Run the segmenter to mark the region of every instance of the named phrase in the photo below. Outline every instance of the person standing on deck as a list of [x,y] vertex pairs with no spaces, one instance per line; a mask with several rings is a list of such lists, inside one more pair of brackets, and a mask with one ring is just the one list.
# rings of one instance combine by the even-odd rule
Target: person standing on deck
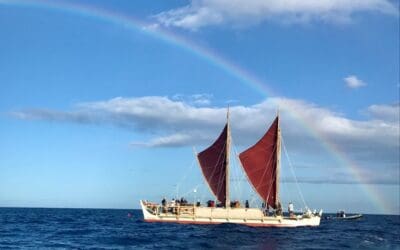
[[280,202],[278,202],[276,210],[276,216],[282,216],[282,207]]
[[294,215],[294,206],[292,202],[289,202],[288,208],[289,216],[289,217],[293,217]]
[[171,213],[175,213],[176,211],[176,202],[174,198],[173,198],[171,202],[170,203],[170,208],[167,210],[170,210]]
[[162,206],[162,212],[165,213],[166,212],[166,208],[167,202],[165,198],[166,197],[164,197],[161,202]]

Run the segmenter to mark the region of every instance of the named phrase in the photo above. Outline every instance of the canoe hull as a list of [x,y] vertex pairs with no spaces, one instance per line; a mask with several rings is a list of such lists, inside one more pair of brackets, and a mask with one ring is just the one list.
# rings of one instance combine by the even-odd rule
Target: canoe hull
[[187,224],[220,224],[227,223],[240,224],[255,227],[296,227],[315,226],[319,226],[321,217],[317,215],[311,215],[306,217],[302,216],[293,218],[278,216],[264,216],[261,210],[257,208],[231,208],[227,209],[223,208],[195,207],[187,207],[188,213],[173,214],[171,213],[153,212],[145,202],[140,202],[143,213],[144,219],[147,222],[161,222]]

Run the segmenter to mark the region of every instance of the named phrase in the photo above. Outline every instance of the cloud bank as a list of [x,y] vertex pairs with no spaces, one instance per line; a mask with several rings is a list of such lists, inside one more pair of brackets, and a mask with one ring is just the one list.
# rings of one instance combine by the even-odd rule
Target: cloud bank
[[[285,98],[269,98],[259,103],[247,106],[240,105],[230,106],[230,112],[233,141],[235,146],[243,148],[251,145],[257,141],[264,133],[276,114],[277,106],[280,110],[284,141],[291,155],[295,157],[297,162],[302,161],[318,170],[319,169],[329,170],[334,177],[338,175],[336,167],[321,163],[317,166],[315,162],[324,161],[329,153],[320,142],[328,142],[332,146],[340,149],[350,159],[364,168],[364,181],[370,183],[398,183],[400,138],[399,117],[400,104],[388,105],[372,105],[364,110],[366,120],[356,120],[347,118],[341,114],[320,106],[301,100]],[[152,136],[149,141],[133,141],[130,145],[145,147],[169,147],[196,146],[202,148],[212,143],[220,132],[226,121],[226,107],[203,106],[212,102],[204,95],[185,97],[180,95],[172,98],[157,96],[126,98],[119,97],[103,101],[84,103],[79,103],[70,110],[64,111],[45,109],[31,109],[15,111],[11,113],[13,117],[23,120],[38,120],[84,124],[110,125]],[[353,181],[343,178],[337,181],[345,183]],[[201,99],[200,105],[195,103]],[[307,180],[306,175],[302,179]]]
[[[215,133],[219,131],[225,122],[226,116],[226,108],[206,106],[211,101],[203,96],[195,96],[195,101],[185,101],[183,96],[166,97],[156,96],[145,96],[147,97],[125,98],[119,97],[104,101],[77,104],[71,111],[61,111],[46,109],[29,109],[11,112],[14,117],[25,120],[41,120],[87,124],[109,124],[141,132],[146,132],[157,135],[163,135],[152,141],[144,143],[148,146],[160,146],[193,145],[214,138]],[[283,98],[269,98],[260,103],[248,106],[237,105],[230,108],[232,128],[235,133],[235,140],[240,145],[245,145],[249,142],[247,138],[252,135],[258,135],[269,125],[276,113],[278,106],[283,122],[283,129],[289,137],[293,136],[298,137],[306,136],[309,132],[319,134],[333,142],[338,143],[358,142],[362,144],[366,142],[389,146],[398,145],[399,129],[398,123],[399,117],[399,104],[387,105],[372,105],[364,111],[368,116],[368,120],[353,120],[345,117],[341,114],[302,100]],[[201,105],[196,103],[200,99]]]
[[301,23],[313,21],[317,21],[339,23],[346,23],[351,21],[354,14],[360,12],[375,12],[383,14],[398,15],[397,7],[391,2],[387,0],[306,0],[302,1],[294,0],[250,0],[246,1],[236,0],[191,0],[190,4],[182,7],[162,12],[154,16],[159,24],[168,27],[176,27],[194,30],[207,26],[229,24],[227,25],[244,26],[262,22],[269,19],[289,23]]

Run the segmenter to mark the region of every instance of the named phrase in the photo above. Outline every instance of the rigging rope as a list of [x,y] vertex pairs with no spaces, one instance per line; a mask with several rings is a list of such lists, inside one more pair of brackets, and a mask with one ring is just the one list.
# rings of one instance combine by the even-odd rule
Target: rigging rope
[[230,166],[233,174],[232,175],[230,179],[232,184],[234,182],[231,180],[237,180],[239,181],[235,181],[234,185],[233,185],[236,191],[236,196],[240,198],[243,198],[243,189],[242,182],[244,175],[243,177],[243,173],[239,168],[237,159],[238,152],[236,147],[234,143],[232,137],[231,140],[231,148],[233,151],[233,155],[236,157],[231,157],[236,160],[230,161],[232,163]]
[[191,171],[193,168],[195,161],[196,160],[192,160],[192,162],[189,168],[183,176],[177,183],[175,186],[176,186],[176,191],[175,189],[177,197],[178,198],[179,196],[179,188],[180,186],[187,177],[190,172],[191,174]]
[[281,135],[281,139],[284,150],[286,157],[287,157],[291,172],[295,181],[296,186],[298,190],[300,196],[302,200],[303,204],[306,208],[308,207],[306,203],[300,188],[298,182],[297,178],[295,174],[293,166],[287,151],[286,148],[284,141],[282,136]]

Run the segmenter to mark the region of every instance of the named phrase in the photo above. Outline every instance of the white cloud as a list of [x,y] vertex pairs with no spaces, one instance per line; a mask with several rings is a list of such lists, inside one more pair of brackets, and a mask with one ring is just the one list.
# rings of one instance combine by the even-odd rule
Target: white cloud
[[192,0],[189,5],[159,13],[155,17],[160,24],[166,26],[172,26],[194,30],[205,26],[225,24],[230,24],[240,26],[261,22],[267,19],[273,19],[282,22],[306,22],[310,21],[347,22],[351,21],[352,15],[357,12],[368,11],[372,11],[387,14],[398,15],[397,7],[388,0],[307,0],[300,1],[296,0],[249,0],[245,1],[239,0]]
[[156,147],[176,147],[185,146],[191,144],[193,137],[187,134],[176,133],[171,135],[158,137],[152,139],[148,142],[132,142],[131,145],[134,146]]
[[368,112],[374,119],[383,120],[395,122],[399,122],[400,118],[400,109],[399,104],[394,104],[396,105],[373,105],[369,106],[367,110]]
[[355,89],[356,88],[358,88],[366,86],[366,83],[359,79],[354,75],[349,75],[351,76],[348,76],[343,79],[345,82],[347,87]]
[[192,105],[199,106],[207,106],[211,104],[212,95],[210,94],[201,94],[187,95],[177,94],[172,97],[172,100],[178,101],[182,101]]

